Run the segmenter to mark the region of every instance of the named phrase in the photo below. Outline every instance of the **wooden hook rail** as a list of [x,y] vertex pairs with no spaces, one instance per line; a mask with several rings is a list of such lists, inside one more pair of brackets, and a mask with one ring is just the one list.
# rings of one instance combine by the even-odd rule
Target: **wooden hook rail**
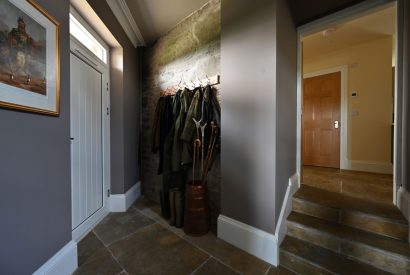
[[182,83],[182,79],[180,84],[178,85],[173,86],[169,87],[161,92],[161,96],[174,95],[175,95],[177,91],[184,88],[185,87],[192,90],[201,86],[205,87],[206,86],[212,86],[220,84],[220,75],[215,75],[208,78],[200,80],[186,82]]

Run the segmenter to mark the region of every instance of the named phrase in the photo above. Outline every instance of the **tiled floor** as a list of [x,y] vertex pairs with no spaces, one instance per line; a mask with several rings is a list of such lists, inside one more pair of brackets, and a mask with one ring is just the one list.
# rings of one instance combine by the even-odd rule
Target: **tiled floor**
[[182,229],[171,227],[160,215],[160,206],[141,197],[126,213],[111,213],[90,233],[79,243],[78,248],[79,256],[78,260],[79,266],[75,274],[165,274],[169,275],[198,274],[210,274],[214,275],[223,274],[292,274],[281,268],[277,269],[249,254],[244,252],[221,240],[211,233],[202,237],[190,237],[184,234]]
[[[90,233],[78,244],[79,256],[78,260],[79,267],[75,274],[165,274],[169,275],[198,274],[210,274],[214,275],[223,274],[293,274],[282,268],[276,268],[261,260],[219,239],[211,233],[201,237],[191,237],[184,234],[183,230],[168,225],[167,221],[161,218],[159,205],[141,197],[126,213],[113,213],[108,216]],[[303,170],[303,183],[312,186],[356,197],[374,200],[391,204],[392,196],[392,175],[387,175],[346,171],[335,169],[305,166]]]
[[393,179],[392,175],[371,173],[350,171],[328,168],[309,166],[303,166],[302,183],[308,185],[326,190],[364,199],[390,204],[392,204],[393,186]]

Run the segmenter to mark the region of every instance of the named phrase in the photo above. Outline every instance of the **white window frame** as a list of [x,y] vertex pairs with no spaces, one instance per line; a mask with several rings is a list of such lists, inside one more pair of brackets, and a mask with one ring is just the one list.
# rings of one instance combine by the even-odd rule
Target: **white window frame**
[[[98,39],[91,29],[86,27],[86,23],[80,16],[76,15],[74,14],[76,14],[75,10],[71,9],[69,17],[70,17],[70,36],[72,36],[77,39],[76,40],[82,44],[92,53],[99,59],[105,63],[103,64],[107,64],[108,60],[108,53],[107,46],[103,46],[101,42],[100,43],[101,39]],[[80,40],[72,30],[72,25],[75,25],[84,37],[92,44],[93,44],[102,51],[102,55],[101,57],[97,54],[84,43],[84,41]],[[93,32],[91,32],[87,29],[89,29]]]

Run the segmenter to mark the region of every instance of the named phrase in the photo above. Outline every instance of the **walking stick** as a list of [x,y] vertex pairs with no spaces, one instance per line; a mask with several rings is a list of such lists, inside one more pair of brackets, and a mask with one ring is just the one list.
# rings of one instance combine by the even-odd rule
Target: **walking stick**
[[202,173],[201,178],[203,178],[204,172],[204,143],[205,129],[207,125],[207,123],[206,123],[202,126],[201,127],[202,140],[201,147],[202,147],[201,154],[201,160],[202,158],[201,167],[201,171]]
[[213,122],[211,122],[212,130],[212,134],[210,144],[211,147],[208,149],[207,160],[206,158],[205,174],[203,174],[203,176],[202,181],[205,182],[207,176],[209,171],[209,167],[211,163],[212,159],[213,153],[215,146],[217,138],[218,130],[218,126]]
[[193,185],[195,185],[195,174],[196,164],[199,152],[199,148],[201,145],[201,141],[198,139],[197,138],[194,142],[194,146],[193,159]]
[[200,134],[199,129],[201,128],[200,124],[201,124],[202,119],[198,121],[194,120],[196,119],[194,117],[193,120],[196,126],[197,132],[197,139],[200,139]]

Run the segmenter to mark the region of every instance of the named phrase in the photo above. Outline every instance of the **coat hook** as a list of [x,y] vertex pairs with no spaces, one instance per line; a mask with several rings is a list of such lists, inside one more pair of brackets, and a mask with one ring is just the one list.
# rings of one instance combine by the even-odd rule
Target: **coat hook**
[[210,85],[211,82],[209,77],[207,76],[209,75],[206,75],[207,83],[207,85]]

